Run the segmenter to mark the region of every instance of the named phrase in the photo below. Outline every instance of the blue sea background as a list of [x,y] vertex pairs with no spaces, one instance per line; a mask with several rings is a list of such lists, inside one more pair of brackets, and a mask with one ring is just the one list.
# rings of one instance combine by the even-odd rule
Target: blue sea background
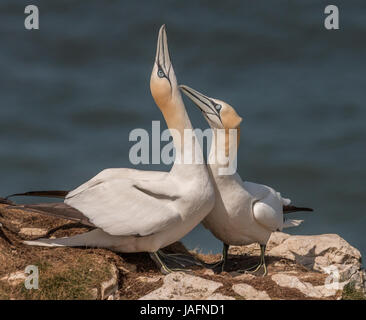
[[[325,30],[324,25],[326,1],[203,1],[114,1],[110,0],[96,1],[31,1],[40,9],[40,30],[27,31],[24,27],[24,8],[30,1],[1,0],[0,8],[0,195],[38,189],[73,189],[107,167],[133,167],[129,161],[129,132],[137,127],[151,130],[151,120],[164,121],[150,94],[149,79],[153,64],[158,29],[164,22],[167,26],[170,51],[178,81],[209,95],[230,102],[243,118],[238,166],[242,179],[272,186],[295,203],[313,207],[316,211],[313,215],[295,214],[295,218],[304,218],[305,222],[298,228],[289,230],[293,234],[338,233],[366,255],[365,165],[366,115],[365,97],[366,51],[366,1],[331,1],[340,9],[340,30]],[[188,248],[198,248],[203,252],[220,252],[221,244],[206,230],[200,225],[183,239]],[[190,101],[185,100],[193,125],[199,128],[207,128],[206,122]],[[169,171],[164,164],[137,166],[142,169]]]

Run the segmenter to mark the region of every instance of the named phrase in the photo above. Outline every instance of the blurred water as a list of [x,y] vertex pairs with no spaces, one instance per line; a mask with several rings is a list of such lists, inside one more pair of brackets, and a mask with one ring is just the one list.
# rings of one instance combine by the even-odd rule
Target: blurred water
[[[150,129],[152,120],[163,120],[150,95],[149,79],[155,52],[157,30],[162,23],[167,24],[170,49],[179,82],[187,84],[209,95],[228,101],[244,119],[238,163],[241,178],[273,186],[296,203],[315,207],[316,213],[310,216],[296,215],[307,219],[304,224],[291,233],[303,234],[338,233],[366,255],[365,174],[364,165],[366,161],[365,143],[366,133],[365,84],[366,22],[364,15],[366,5],[364,1],[341,2],[333,1],[340,9],[340,31],[326,31],[323,26],[325,1],[294,2],[290,1],[263,2],[241,1],[87,1],[31,1],[40,8],[40,31],[24,30],[24,8],[28,1],[2,0],[0,4],[0,195],[40,188],[72,189],[107,167],[131,167],[128,158],[128,132],[137,127]],[[205,252],[222,250],[219,242],[199,226],[183,240],[190,248],[199,247]],[[208,125],[191,103],[185,100],[194,126],[204,128]],[[163,165],[139,166],[144,169],[169,170]]]

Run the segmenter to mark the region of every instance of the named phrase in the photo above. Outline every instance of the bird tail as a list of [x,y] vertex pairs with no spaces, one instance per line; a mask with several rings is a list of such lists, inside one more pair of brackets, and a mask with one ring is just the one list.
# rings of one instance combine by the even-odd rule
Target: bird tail
[[107,233],[100,229],[95,229],[88,232],[68,237],[52,239],[45,239],[45,238],[32,241],[24,241],[23,243],[28,245],[35,246],[58,247],[78,247],[101,248],[111,248],[116,251],[120,251],[121,248],[123,248],[123,252],[135,252],[135,248],[133,245],[131,248],[131,241],[129,237],[121,236],[113,236]]
[[54,217],[73,221],[78,222],[86,226],[95,227],[95,226],[83,213],[76,209],[64,203],[41,203],[37,204],[13,205],[12,209],[16,209],[28,211],[32,213],[37,213]]
[[0,197],[0,204],[4,204],[9,206],[13,209],[31,213],[35,213],[49,216],[78,222],[86,226],[95,227],[95,225],[91,222],[87,216],[86,216],[80,211],[68,205],[63,202],[51,203],[27,204],[18,204],[9,200]]
[[15,204],[11,201],[5,198],[0,197],[0,204],[13,205]]
[[284,205],[283,208],[283,214],[286,214],[296,212],[302,211],[305,212],[311,212],[315,211],[311,208],[303,207],[298,207],[291,205]]
[[[306,212],[311,212],[315,211],[311,208],[303,207],[297,207],[289,204],[289,201],[287,201],[287,203],[283,205],[283,214],[287,214],[295,212],[301,212],[299,211]],[[303,222],[303,220],[299,220],[291,219],[284,218],[283,228],[297,227],[298,226]]]
[[104,232],[99,229],[94,229],[94,230],[84,233],[68,237],[52,239],[47,239],[45,238],[32,241],[25,241],[22,243],[33,246],[56,247],[103,247],[103,246],[110,236],[105,234]]
[[285,219],[283,224],[283,228],[287,228],[296,227],[300,225],[303,221],[303,220],[287,219]]
[[69,192],[70,191],[58,190],[50,190],[48,191],[31,191],[23,193],[18,193],[10,195],[5,198],[6,200],[11,197],[20,196],[42,197],[59,198],[64,199]]
[[18,204],[8,199],[9,197],[18,196],[30,196],[49,197],[60,198],[64,199],[69,192],[69,191],[54,190],[52,191],[33,191],[22,193],[13,194],[5,198],[0,198],[0,204],[4,204],[9,205],[13,209],[23,210],[27,212],[41,214],[55,217],[79,222],[84,225],[92,227],[95,227],[84,214],[78,210],[62,202],[58,203],[50,203],[28,204]]

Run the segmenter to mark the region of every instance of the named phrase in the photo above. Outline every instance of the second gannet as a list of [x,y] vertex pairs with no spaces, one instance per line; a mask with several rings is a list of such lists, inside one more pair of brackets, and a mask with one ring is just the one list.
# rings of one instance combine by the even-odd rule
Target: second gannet
[[168,48],[165,26],[162,26],[159,32],[156,56],[150,80],[151,93],[162,113],[169,129],[175,129],[181,135],[173,135],[173,142],[175,147],[176,159],[170,172],[145,171],[129,169],[106,169],[74,190],[67,192],[29,192],[21,195],[28,195],[65,197],[64,203],[32,205],[25,205],[24,208],[41,210],[47,213],[79,221],[97,228],[89,232],[66,238],[52,239],[42,239],[35,241],[26,241],[29,245],[52,246],[77,246],[100,247],[108,248],[120,252],[148,252],[164,273],[171,271],[162,260],[162,256],[157,253],[159,249],[167,246],[179,240],[200,223],[213,207],[215,193],[205,162],[198,159],[203,157],[202,151],[198,146],[194,155],[198,161],[188,164],[176,161],[183,158],[184,149],[184,129],[193,129],[184,105],[170,58]]
[[[230,161],[235,161],[235,158],[228,157],[228,150],[236,153],[239,140],[240,124],[242,119],[230,105],[220,100],[208,97],[185,85],[179,86],[184,94],[191,99],[202,112],[213,131],[212,144],[217,143],[218,130],[223,129],[226,136],[225,145],[221,146],[216,144],[217,148],[225,147],[225,152],[218,152],[212,145],[208,159],[209,170],[212,175],[216,191],[216,199],[214,208],[203,221],[203,225],[213,233],[219,239],[223,242],[222,270],[224,271],[229,245],[247,245],[253,243],[260,243],[261,255],[259,264],[250,269],[257,271],[263,266],[265,275],[267,271],[265,260],[265,249],[271,233],[275,231],[280,231],[284,228],[298,225],[303,221],[297,220],[284,219],[284,214],[297,211],[314,211],[309,208],[301,208],[290,205],[291,201],[283,197],[271,187],[251,182],[243,181],[237,172],[229,175],[220,173],[220,168],[231,165]],[[228,133],[229,129],[237,129],[237,139],[229,139]]]

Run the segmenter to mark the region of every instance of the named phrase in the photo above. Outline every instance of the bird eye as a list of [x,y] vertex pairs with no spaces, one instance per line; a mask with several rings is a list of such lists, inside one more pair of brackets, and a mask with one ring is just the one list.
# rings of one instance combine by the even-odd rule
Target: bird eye
[[219,113],[222,107],[220,104],[216,104],[215,107],[215,108]]
[[160,68],[157,73],[160,78],[166,77],[165,76],[165,74],[164,73]]

